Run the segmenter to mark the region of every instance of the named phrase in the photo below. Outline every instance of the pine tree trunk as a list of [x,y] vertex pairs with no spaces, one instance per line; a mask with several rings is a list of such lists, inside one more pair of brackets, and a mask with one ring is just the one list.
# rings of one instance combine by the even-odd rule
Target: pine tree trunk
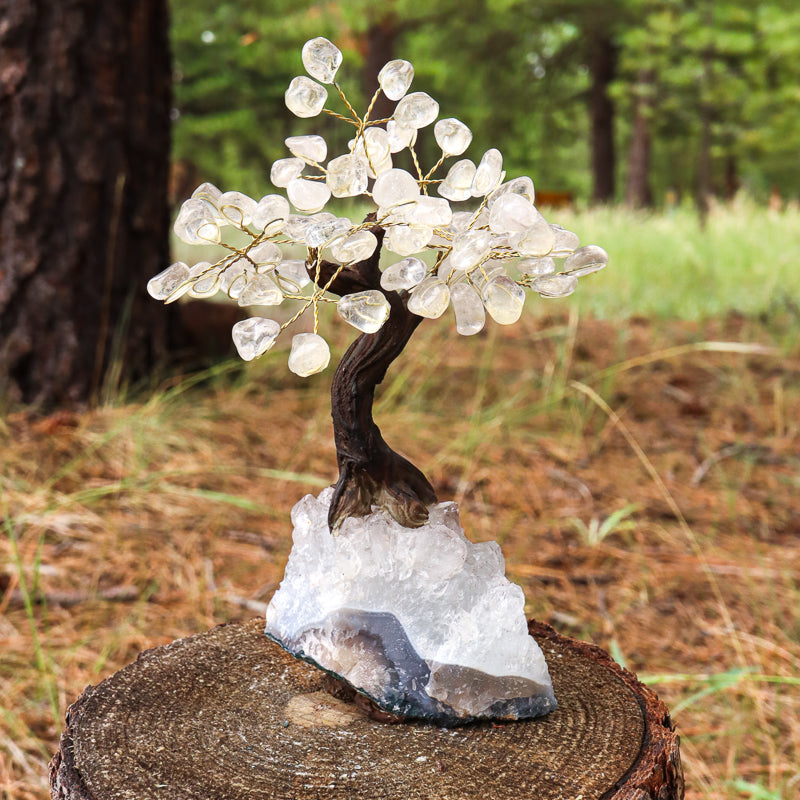
[[[373,96],[379,87],[378,75],[383,66],[389,61],[394,59],[395,42],[397,35],[394,17],[389,15],[371,23],[366,32],[365,37],[364,84],[365,94],[368,100]],[[382,94],[377,99],[370,115],[371,119],[382,119],[390,117],[394,109],[395,103]]]
[[614,135],[615,105],[609,94],[609,87],[616,74],[617,50],[609,35],[601,30],[592,37],[590,55],[591,86],[589,96],[589,106],[591,125],[591,161],[593,180],[592,201],[598,203],[608,203],[614,200],[616,188],[616,155]]
[[145,281],[169,263],[167,187],[170,137],[171,74],[166,0],[120,3],[103,0],[0,0],[0,319],[0,397],[45,407],[97,399],[101,392],[146,374],[174,342],[176,318],[146,296]]
[[653,198],[650,180],[651,158],[651,144],[650,121],[653,104],[653,72],[644,69],[639,75],[637,83],[631,139],[628,157],[628,169],[625,190],[625,204],[632,208],[646,208],[653,206]]

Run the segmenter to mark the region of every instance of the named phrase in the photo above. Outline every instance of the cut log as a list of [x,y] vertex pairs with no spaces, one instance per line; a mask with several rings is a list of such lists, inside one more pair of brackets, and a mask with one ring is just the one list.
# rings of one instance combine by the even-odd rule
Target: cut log
[[264,636],[262,620],[224,626],[142,653],[136,661],[96,686],[87,688],[67,713],[67,726],[51,766],[51,797],[66,800],[307,800],[311,798],[409,800],[611,798],[615,800],[682,799],[684,783],[676,735],[667,710],[654,693],[595,646],[565,638],[541,623],[530,622],[530,629],[546,655],[559,704],[558,710],[541,719],[501,724],[477,724],[448,730],[422,723],[384,724],[368,717],[360,707],[325,692],[325,674],[288,654]]

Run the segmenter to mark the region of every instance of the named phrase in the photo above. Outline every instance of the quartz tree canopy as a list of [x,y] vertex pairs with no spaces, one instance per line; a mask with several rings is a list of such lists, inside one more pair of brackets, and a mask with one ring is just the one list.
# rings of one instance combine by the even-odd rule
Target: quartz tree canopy
[[[578,278],[605,267],[609,256],[597,245],[580,246],[578,235],[547,221],[536,207],[533,181],[525,175],[506,181],[501,151],[492,147],[475,160],[462,157],[473,141],[469,127],[455,117],[439,118],[439,103],[424,91],[410,91],[415,68],[402,58],[388,62],[379,73],[379,90],[362,116],[354,109],[335,79],[343,56],[334,44],[320,36],[305,43],[301,59],[308,75],[293,78],[285,94],[286,107],[301,119],[327,114],[354,128],[347,152],[331,157],[325,140],[317,134],[287,137],[289,156],[272,163],[269,179],[286,194],[270,194],[258,200],[204,182],[182,206],[174,225],[175,235],[188,244],[220,246],[224,254],[215,262],[175,263],[148,282],[149,293],[168,304],[185,295],[203,298],[222,292],[242,306],[264,309],[290,302],[293,309],[279,320],[257,315],[234,324],[231,336],[241,357],[249,361],[267,354],[283,331],[307,312],[313,318],[312,330],[292,335],[288,369],[303,377],[323,371],[330,362],[330,348],[320,332],[320,304],[335,302],[339,317],[361,332],[336,369],[332,388],[332,409],[340,475],[330,509],[329,524],[334,533],[348,516],[366,516],[374,505],[385,509],[402,525],[421,526],[437,496],[424,474],[386,445],[371,416],[374,391],[423,318],[437,319],[452,305],[457,333],[470,336],[484,329],[487,314],[498,324],[509,325],[519,320],[528,289],[546,298],[564,297],[576,290]],[[375,205],[362,221],[354,221],[326,210],[332,199],[359,197]],[[417,139],[430,125],[441,155],[434,165],[423,167],[415,149]],[[390,119],[371,119],[371,111],[380,92],[396,104]],[[393,158],[408,150],[414,172],[395,167]],[[338,111],[327,106],[331,98],[337,101]]]

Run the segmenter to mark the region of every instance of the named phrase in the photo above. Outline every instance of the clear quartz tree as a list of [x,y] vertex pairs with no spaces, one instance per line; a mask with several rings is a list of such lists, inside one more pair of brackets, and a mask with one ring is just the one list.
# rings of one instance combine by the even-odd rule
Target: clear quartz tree
[[[222,246],[226,253],[215,263],[173,264],[148,282],[148,292],[168,304],[182,297],[212,297],[221,291],[240,305],[259,308],[294,304],[282,321],[255,315],[236,324],[231,334],[239,355],[247,361],[266,355],[294,321],[309,314],[313,330],[292,336],[288,368],[300,376],[315,375],[328,367],[331,351],[319,329],[321,304],[336,303],[339,318],[360,332],[337,366],[332,380],[332,413],[339,474],[337,484],[317,500],[308,497],[295,508],[295,547],[282,588],[273,600],[271,632],[286,648],[346,678],[386,710],[450,723],[478,718],[534,716],[554,707],[551,690],[510,707],[548,676],[542,658],[530,654],[527,632],[520,628],[521,590],[506,581],[500,549],[470,545],[459,528],[454,504],[440,503],[425,474],[387,445],[371,415],[375,390],[424,318],[438,319],[452,306],[458,335],[480,333],[488,318],[506,326],[520,319],[528,291],[545,298],[565,297],[575,291],[579,278],[605,267],[609,256],[598,245],[581,246],[575,234],[547,221],[536,207],[533,182],[526,175],[506,181],[501,151],[492,147],[474,160],[462,157],[473,140],[468,126],[454,117],[439,119],[439,104],[424,91],[410,92],[415,69],[403,59],[388,62],[380,72],[378,90],[397,103],[390,119],[371,119],[374,97],[362,115],[354,109],[335,79],[343,57],[334,43],[320,37],[305,44],[301,59],[308,75],[294,77],[285,94],[287,108],[300,119],[328,114],[354,130],[346,152],[332,155],[319,134],[288,137],[288,155],[270,166],[271,181],[286,194],[269,194],[258,200],[204,182],[182,206],[173,227],[177,237],[189,244]],[[363,533],[371,542],[364,551],[374,552],[382,535],[404,565],[410,559],[419,569],[403,566],[399,584],[385,585],[378,593],[429,598],[433,593],[418,576],[459,592],[462,608],[437,607],[436,617],[415,607],[403,627],[410,650],[427,648],[423,672],[403,668],[415,691],[387,687],[351,659],[336,660],[336,631],[364,627],[341,611],[359,601],[341,599],[356,590],[362,601],[376,585],[372,578],[359,590],[353,564],[370,576],[367,556],[351,550]],[[483,625],[496,628],[501,639],[459,660],[444,628],[464,613],[463,604],[487,607]],[[397,630],[380,615],[372,619],[374,637],[385,644],[380,656],[397,672]],[[289,646],[285,619],[304,615],[317,624],[326,613],[325,634],[309,642],[307,631]],[[363,220],[352,221],[327,209],[337,198],[363,198],[374,206]],[[430,167],[422,167],[415,148],[417,139],[430,133],[442,154]],[[320,596],[300,602],[292,593],[316,579]],[[302,575],[291,563],[298,549],[301,529],[307,564]],[[393,166],[395,157],[408,150],[413,172]],[[515,635],[527,667],[507,647]],[[340,599],[333,611],[318,598],[332,593]],[[476,588],[475,575],[491,575],[486,586]],[[331,590],[331,572],[347,579]],[[305,250],[304,260],[287,255],[299,247]],[[409,538],[408,532],[423,527],[426,535]],[[417,684],[428,687],[420,700]],[[479,665],[494,664],[488,674]]]

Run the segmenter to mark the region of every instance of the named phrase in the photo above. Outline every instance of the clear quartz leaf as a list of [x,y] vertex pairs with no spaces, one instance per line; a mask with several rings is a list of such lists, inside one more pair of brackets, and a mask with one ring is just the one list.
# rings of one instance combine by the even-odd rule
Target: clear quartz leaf
[[504,325],[516,324],[521,315],[525,298],[525,290],[507,276],[500,275],[487,283],[483,290],[483,299],[486,310],[495,321]]
[[433,122],[438,115],[439,105],[431,96],[424,92],[417,92],[407,95],[402,98],[395,109],[394,118],[402,127],[418,129],[425,127]]
[[380,87],[389,100],[397,101],[404,97],[412,82],[414,75],[414,69],[412,64],[406,60],[396,59],[385,64],[378,74],[378,79]]
[[179,297],[191,288],[189,281],[191,275],[189,267],[183,262],[176,262],[149,280],[147,284],[147,293],[156,300],[169,301]]
[[269,236],[279,233],[283,228],[290,214],[290,204],[283,196],[275,194],[265,195],[260,199],[252,215],[252,222],[254,226]]
[[330,245],[331,256],[343,264],[355,263],[370,257],[375,251],[377,247],[377,238],[370,230],[359,230],[346,237],[338,239]]
[[421,282],[427,274],[427,265],[421,260],[414,257],[408,257],[389,266],[383,271],[380,281],[382,288],[389,291],[409,290]]
[[232,337],[238,353],[243,360],[250,361],[262,355],[272,347],[280,331],[280,326],[276,321],[261,317],[252,317],[236,323],[232,329]]
[[502,155],[499,150],[493,148],[485,152],[477,168],[471,187],[472,195],[476,197],[482,197],[495,190],[502,179],[502,168],[503,160]]
[[417,136],[417,130],[413,128],[408,128],[401,126],[395,119],[390,119],[386,125],[386,131],[391,153],[395,153],[399,152],[415,143]]
[[509,243],[522,255],[540,257],[550,254],[555,240],[555,235],[551,227],[537,210],[537,218],[535,222],[522,232],[514,233],[509,236]]
[[445,155],[452,156],[461,155],[467,148],[472,140],[472,133],[468,127],[462,122],[455,118],[445,118],[437,121],[434,127],[434,135],[437,143]]
[[198,198],[193,198],[183,203],[174,224],[173,229],[176,236],[183,241],[190,244],[202,244],[215,243],[220,241],[219,219],[214,208],[207,202]]
[[456,329],[459,334],[466,336],[473,335],[481,331],[485,324],[485,311],[483,302],[477,292],[468,283],[458,283],[450,287],[451,300],[456,320]]
[[283,256],[282,252],[279,246],[273,242],[269,241],[264,241],[250,247],[247,251],[247,255],[256,266],[256,268],[263,267],[270,265],[275,265],[280,262]]
[[290,181],[286,188],[289,200],[297,210],[306,213],[314,213],[320,211],[326,204],[331,196],[331,190],[325,183],[296,178]]
[[492,244],[492,235],[489,231],[481,230],[469,230],[459,234],[453,239],[452,250],[449,256],[449,263],[452,268],[458,270],[468,270],[480,263],[489,254]]
[[579,248],[580,244],[579,236],[573,232],[566,229],[559,225],[551,224],[551,227],[554,233],[555,239],[551,253],[553,257],[563,258],[570,255]]
[[384,294],[377,290],[367,290],[361,292],[345,295],[341,297],[337,303],[337,311],[341,318],[360,331],[367,333],[376,333],[388,318],[390,313],[390,306]]
[[458,202],[466,200],[472,197],[472,186],[476,171],[476,165],[469,159],[463,159],[452,165],[444,180],[437,189],[439,195],[451,201]]
[[426,247],[433,237],[433,228],[402,225],[396,225],[389,228],[385,240],[386,249],[401,256],[408,256],[421,251]]
[[436,228],[449,225],[453,217],[453,213],[449,203],[445,198],[439,198],[422,195],[413,201],[402,207],[402,218],[410,225],[432,226]]
[[380,175],[376,180],[372,191],[374,200],[379,206],[388,208],[405,201],[414,200],[420,196],[420,188],[415,178],[405,170],[394,168]]
[[205,298],[213,296],[218,292],[219,288],[221,270],[219,266],[215,266],[211,267],[207,262],[200,262],[209,266],[202,274],[198,273],[188,293],[190,297],[199,298]]
[[230,191],[222,194],[218,200],[218,205],[220,213],[227,223],[239,227],[245,227],[251,224],[253,216],[257,207],[257,202],[248,196],[240,192]]
[[556,267],[553,256],[543,256],[545,257],[520,259],[516,264],[518,271],[523,274],[536,276],[554,274]]
[[301,135],[299,136],[292,136],[285,139],[286,146],[295,157],[300,158],[313,163],[320,163],[324,161],[327,155],[327,144],[324,138],[318,135]]
[[329,161],[327,168],[326,183],[334,197],[356,197],[366,191],[368,183],[367,166],[356,154],[346,154]]
[[304,260],[296,259],[285,259],[278,264],[276,269],[278,274],[284,283],[288,283],[288,289],[291,291],[299,291],[311,282]]
[[409,299],[407,307],[409,311],[420,316],[433,319],[440,317],[448,308],[450,301],[450,290],[446,283],[437,276],[432,276],[427,277],[415,287]]
[[270,180],[273,185],[277,187],[284,188],[293,180],[300,176],[306,164],[301,158],[291,157],[276,160],[272,165],[270,172]]
[[487,202],[487,207],[490,211],[495,202],[506,194],[516,194],[526,198],[532,205],[535,201],[535,194],[534,185],[531,179],[527,176],[520,176],[500,185],[492,194]]
[[564,261],[564,272],[575,277],[579,277],[585,275],[595,272],[605,267],[609,259],[608,253],[603,248],[596,245],[587,245],[576,250]]
[[322,83],[331,84],[334,80],[335,75],[342,62],[342,53],[334,44],[324,37],[318,37],[306,42],[302,49],[302,58],[303,64],[308,74]]
[[531,288],[545,298],[556,298],[565,297],[572,294],[577,289],[578,281],[574,275],[569,275],[562,273],[554,275],[541,276],[534,279],[531,284]]
[[328,344],[320,335],[313,333],[300,333],[293,336],[291,350],[288,361],[288,367],[294,373],[302,377],[306,377],[320,372],[326,368],[330,360],[330,350]]
[[489,215],[489,226],[492,232],[499,234],[524,231],[536,222],[540,215],[531,203],[524,197],[518,194],[508,193],[499,198],[493,203]]
[[240,294],[237,301],[239,306],[267,305],[272,306],[281,304],[283,300],[283,294],[280,289],[271,277],[265,274],[255,275],[247,284]]
[[322,111],[328,96],[327,90],[319,84],[304,76],[298,76],[292,80],[285,94],[285,103],[288,109],[296,116],[302,118],[308,118],[316,116]]
[[335,217],[332,219],[328,219],[312,222],[306,229],[304,233],[304,240],[308,247],[313,248],[318,248],[348,232],[353,228],[350,218],[343,218]]

